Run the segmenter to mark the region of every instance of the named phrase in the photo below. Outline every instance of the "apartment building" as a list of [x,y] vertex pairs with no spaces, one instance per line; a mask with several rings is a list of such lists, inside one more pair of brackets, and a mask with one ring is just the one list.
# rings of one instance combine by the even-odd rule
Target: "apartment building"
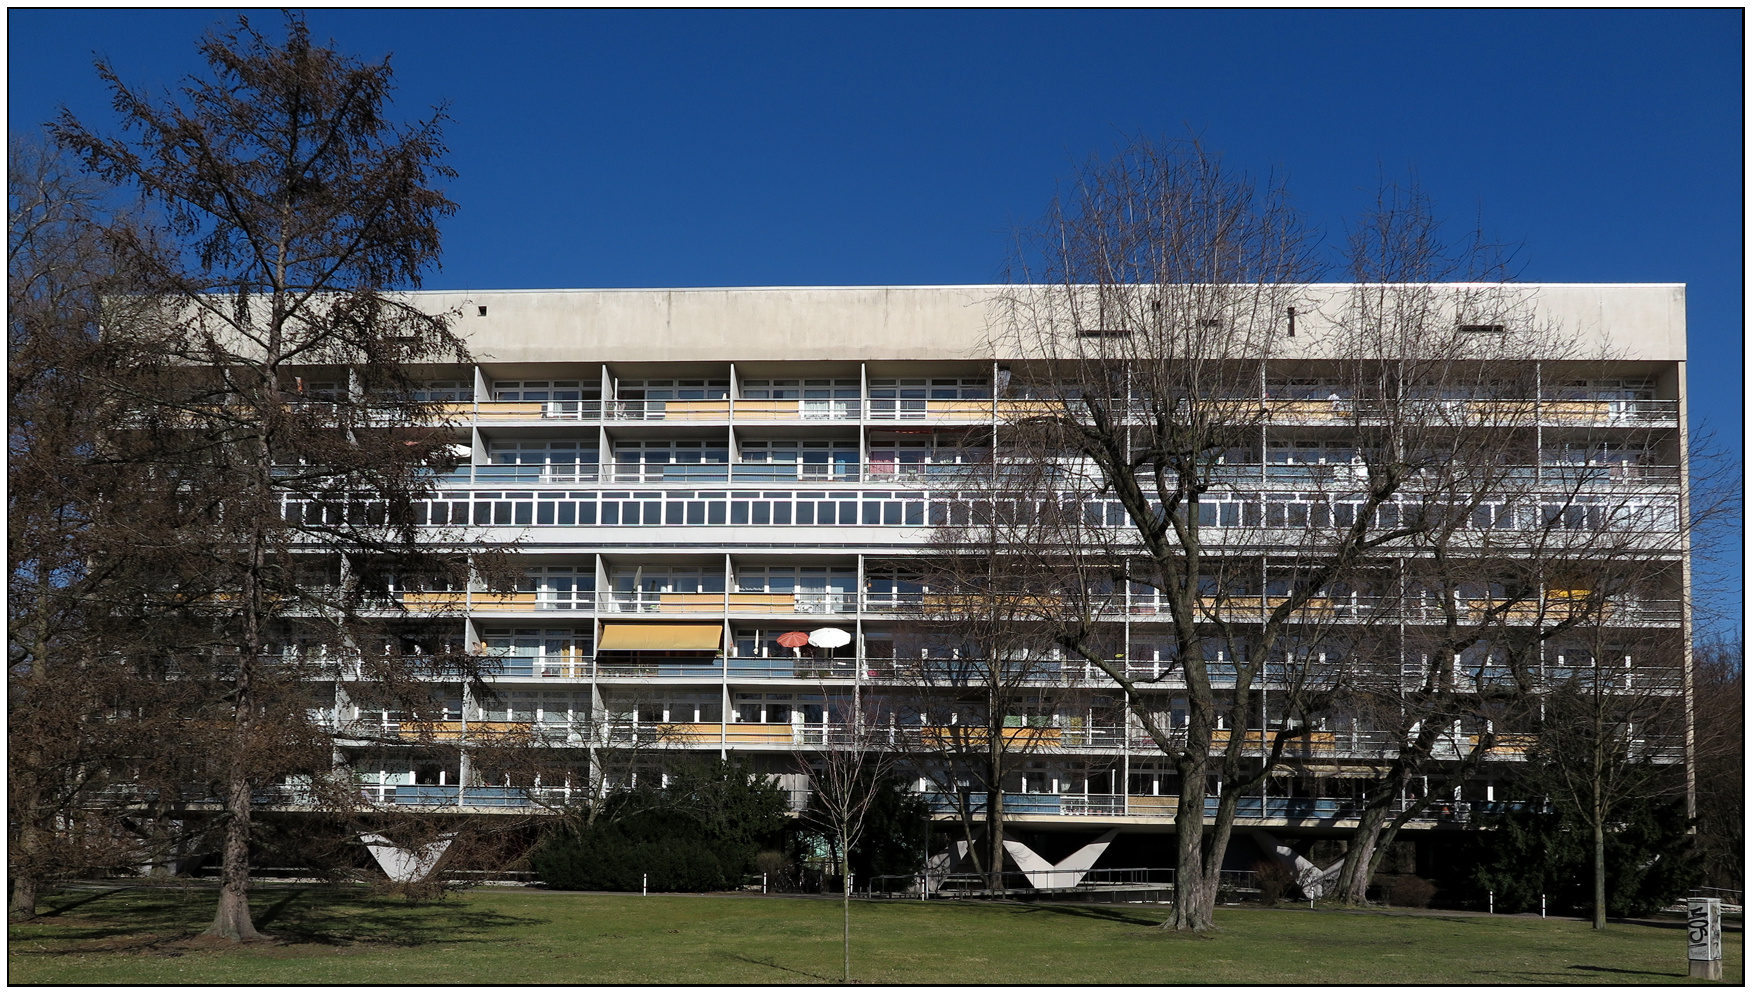
[[[416,518],[437,543],[515,543],[517,590],[405,591],[400,599],[419,638],[486,652],[498,661],[492,697],[451,689],[440,744],[357,751],[362,778],[383,803],[493,812],[527,807],[531,787],[562,797],[585,786],[593,750],[627,746],[743,757],[801,791],[797,755],[831,747],[851,702],[904,701],[896,660],[950,651],[910,634],[929,594],[904,565],[923,552],[989,459],[1019,401],[1010,356],[992,355],[990,286],[451,292],[414,294],[423,309],[455,312],[476,364],[426,370],[428,396],[447,405],[464,465],[438,482]],[[1689,651],[1685,546],[1685,289],[1677,285],[1548,285],[1528,288],[1551,327],[1580,347],[1538,369],[1522,446],[1528,470],[1567,496],[1551,519],[1586,521],[1596,496],[1639,509],[1659,565],[1597,616],[1625,652],[1624,688],[1644,688],[1644,669],[1682,676],[1663,685],[1683,696]],[[1018,694],[1014,725],[1041,730],[1005,784],[1008,820],[1022,832],[1172,832],[1172,768],[1100,670],[1059,656],[1039,695]],[[1340,475],[1357,460],[1347,400],[1324,379],[1319,308],[1304,313],[1292,348],[1260,365],[1258,442],[1226,456],[1260,502],[1316,471]],[[1337,714],[1288,753],[1285,766],[1238,810],[1242,825],[1282,833],[1338,834],[1355,818],[1361,783],[1393,756],[1400,734]],[[1167,612],[1149,589],[1118,590],[1106,613],[1122,665],[1156,695],[1171,726],[1184,688],[1162,648]],[[470,762],[469,736],[526,725],[578,758],[579,780],[532,787]],[[1329,621],[1407,630],[1437,622],[1442,612],[1413,593],[1331,591]],[[1408,827],[1415,832],[1458,828],[1499,798],[1490,763]],[[953,787],[920,771],[916,782],[945,820],[954,818]],[[1277,723],[1269,668],[1253,735],[1261,748]],[[336,688],[339,722],[395,724],[349,704],[345,685]],[[1460,757],[1482,732],[1457,722],[1445,748]],[[1240,500],[1211,512],[1217,528],[1253,515]],[[1561,639],[1543,647],[1542,667],[1565,668]],[[1273,597],[1270,557],[1263,558],[1260,599]],[[1515,738],[1505,737],[1500,762],[1516,763]],[[1398,674],[1405,660],[1377,661]]]

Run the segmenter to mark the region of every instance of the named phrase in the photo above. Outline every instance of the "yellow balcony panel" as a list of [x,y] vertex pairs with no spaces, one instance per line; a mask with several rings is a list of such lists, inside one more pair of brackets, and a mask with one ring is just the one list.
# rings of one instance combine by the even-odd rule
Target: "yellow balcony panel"
[[732,723],[726,727],[726,736],[730,742],[742,745],[791,745],[794,740],[793,725],[780,723]]
[[730,415],[730,402],[726,400],[672,400],[664,402],[663,421],[720,421],[728,419]]
[[535,592],[478,592],[471,596],[472,608],[477,611],[535,611],[537,607],[537,597]]
[[1535,410],[1535,402],[1530,399],[1499,399],[1470,402],[1468,406],[1469,411],[1480,418],[1496,422],[1532,420]]
[[396,732],[399,738],[407,740],[425,739],[448,740],[462,739],[465,735],[471,737],[490,737],[519,736],[529,733],[535,726],[531,722],[481,721],[477,720],[465,723],[460,721],[442,721],[402,723]]
[[[1486,755],[1489,759],[1522,759],[1537,744],[1537,737],[1525,734],[1504,734],[1496,737],[1496,741]],[[1477,744],[1477,737],[1470,737],[1471,742]]]
[[[983,749],[989,741],[988,731],[983,727],[924,727],[919,732],[921,745],[928,749],[949,750],[968,749]],[[1066,730],[1056,727],[1017,726],[1003,728],[1001,738],[1008,747],[1013,749],[1052,748],[1062,745]]]
[[781,399],[777,400],[761,399],[735,401],[734,407],[736,418],[740,420],[768,420],[791,421],[802,420],[800,401]]
[[[1250,750],[1265,748],[1270,743],[1266,733],[1260,730],[1246,730],[1242,740],[1245,749]],[[1211,732],[1210,736],[1211,748],[1213,752],[1219,751],[1225,748],[1230,741],[1232,730],[1218,729]]]
[[729,610],[734,613],[755,614],[798,614],[797,597],[793,594],[751,593],[734,593],[729,596]]
[[412,612],[460,612],[468,607],[468,596],[460,592],[404,592],[400,599],[404,608]]
[[1612,416],[1611,403],[1606,401],[1554,401],[1541,404],[1541,416],[1545,421],[1570,423],[1591,423],[1610,420]]
[[475,416],[480,420],[539,420],[543,418],[545,407],[544,402],[510,401],[480,402]]
[[[1322,421],[1349,421],[1355,412],[1352,402],[1346,400],[1312,399],[1308,400],[1289,400],[1267,401],[1266,406],[1269,420]],[[1237,406],[1238,413],[1245,408]]]
[[602,650],[690,650],[715,651],[721,648],[723,628],[722,624],[663,624],[609,623],[604,626],[603,636],[598,648]]
[[1286,742],[1284,753],[1285,757],[1324,756],[1333,754],[1337,747],[1335,736],[1332,732],[1313,731]]
[[1171,816],[1178,810],[1178,797],[1171,795],[1128,795],[1127,800],[1127,810],[1129,814],[1139,816],[1149,816],[1156,815]]
[[718,723],[674,723],[656,726],[654,730],[660,742],[679,745],[713,743],[720,742],[722,726]]

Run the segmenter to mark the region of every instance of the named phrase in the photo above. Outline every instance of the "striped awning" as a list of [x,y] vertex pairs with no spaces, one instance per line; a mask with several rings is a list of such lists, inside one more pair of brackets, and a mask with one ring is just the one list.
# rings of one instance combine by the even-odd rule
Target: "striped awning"
[[721,648],[723,628],[722,624],[638,624],[610,623],[605,625],[603,635],[598,648],[602,650],[687,650],[716,651]]

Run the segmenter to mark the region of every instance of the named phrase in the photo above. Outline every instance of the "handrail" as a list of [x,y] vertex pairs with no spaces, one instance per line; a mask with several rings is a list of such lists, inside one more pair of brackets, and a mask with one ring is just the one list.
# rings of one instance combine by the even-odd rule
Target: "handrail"
[[[619,463],[469,464],[429,478],[436,487],[555,486],[567,484],[650,483],[794,484],[857,483],[987,484],[994,472],[1033,470],[1027,464],[895,461],[883,460],[862,462],[784,463],[762,462],[710,463]],[[1632,461],[1556,462],[1496,467],[1491,476],[1506,485],[1559,487],[1552,496],[1570,496],[1570,488],[1586,484],[1620,486],[1678,486],[1679,466]],[[1219,463],[1205,471],[1210,482],[1272,491],[1275,485],[1360,484],[1368,480],[1369,468],[1365,463]],[[1539,491],[1517,492],[1505,497],[1540,499]],[[1408,481],[1410,487],[1425,481],[1429,473],[1415,473]],[[1075,476],[1079,468],[1068,464],[1059,470]],[[1456,477],[1457,485],[1476,478],[1464,473]]]

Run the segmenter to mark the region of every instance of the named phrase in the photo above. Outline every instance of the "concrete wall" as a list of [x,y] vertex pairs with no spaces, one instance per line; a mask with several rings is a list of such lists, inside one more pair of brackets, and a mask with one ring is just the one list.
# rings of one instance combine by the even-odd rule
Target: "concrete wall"
[[[708,362],[928,360],[989,360],[988,323],[1003,286],[949,286],[945,287],[830,287],[643,290],[427,291],[410,295],[429,311],[455,309],[460,316],[457,327],[482,363],[600,362]],[[1685,359],[1685,287],[1680,284],[1530,284],[1543,325],[1577,341],[1577,354],[1637,361],[1671,362]],[[1314,308],[1299,318],[1299,339],[1308,354],[1318,354],[1322,318],[1339,286],[1308,288]]]

